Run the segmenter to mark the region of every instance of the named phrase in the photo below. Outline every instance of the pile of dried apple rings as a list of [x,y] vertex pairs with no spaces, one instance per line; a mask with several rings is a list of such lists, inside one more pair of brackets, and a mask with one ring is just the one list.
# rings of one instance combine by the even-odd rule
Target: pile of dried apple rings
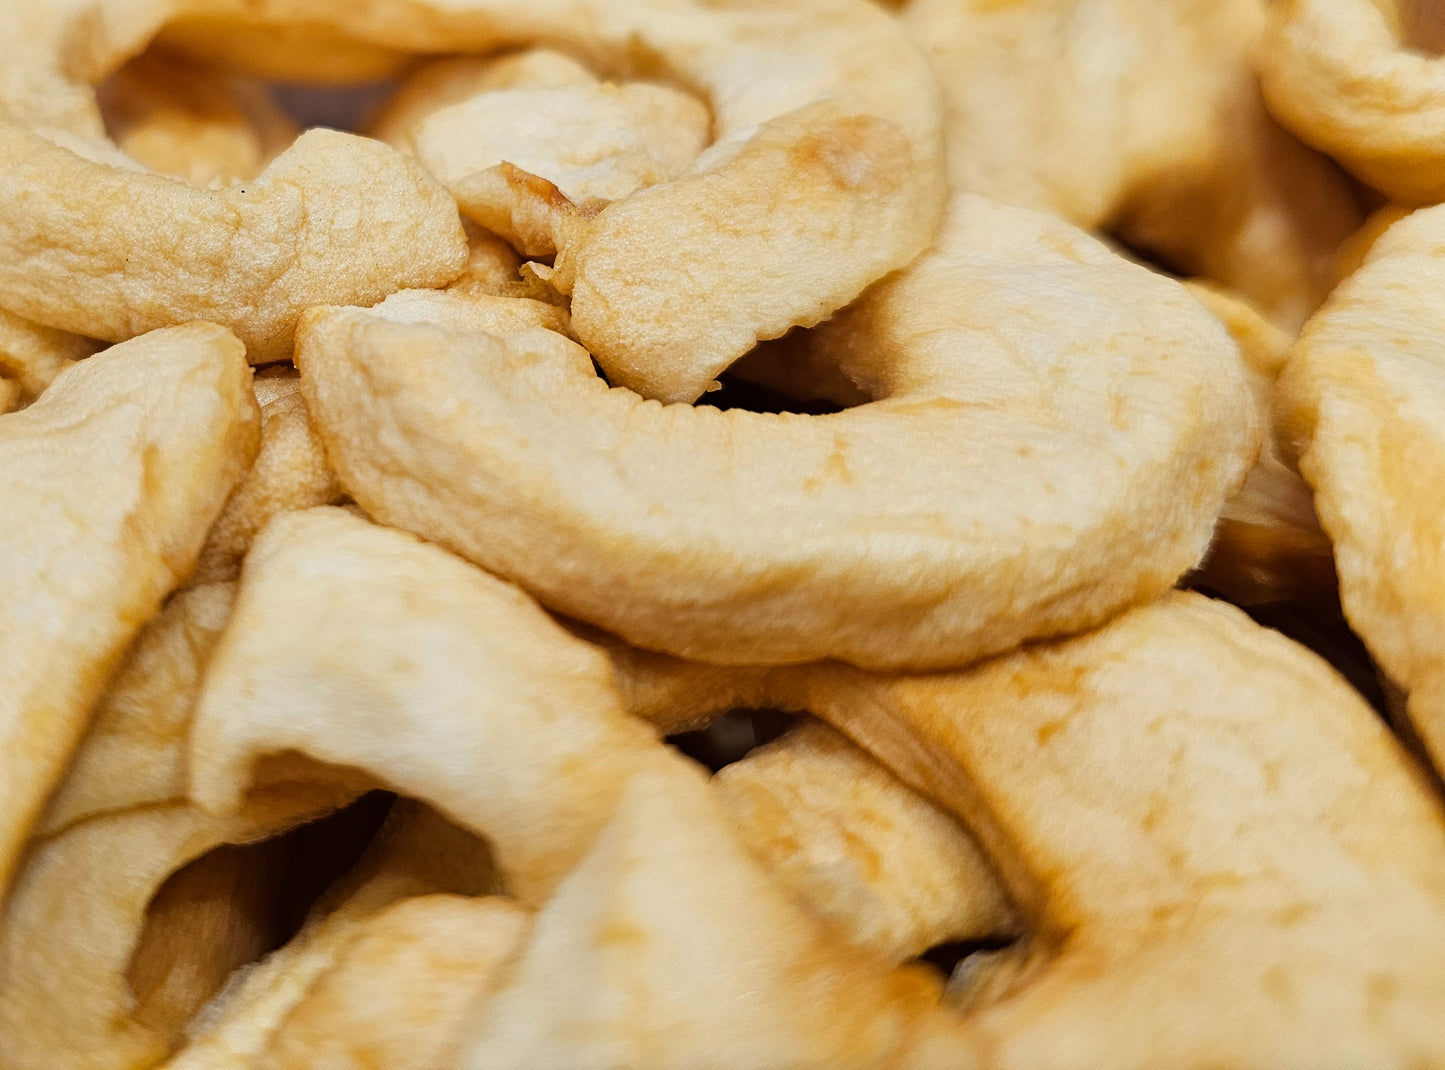
[[3,0],[0,30],[0,1063],[6,1070],[954,1067],[1081,1070],[1445,1065],[1445,504],[1445,139],[1445,10],[1428,0],[905,0],[374,0]]

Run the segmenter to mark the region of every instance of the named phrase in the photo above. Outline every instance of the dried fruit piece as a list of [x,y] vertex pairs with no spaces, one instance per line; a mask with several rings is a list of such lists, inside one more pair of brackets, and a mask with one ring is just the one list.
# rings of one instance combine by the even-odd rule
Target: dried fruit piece
[[884,1065],[1098,1068],[1428,1065],[1445,1054],[1437,1023],[1438,993],[1445,989],[1445,813],[1419,770],[1361,697],[1315,655],[1222,602],[1176,592],[1080,637],[1027,647],[960,673],[883,677],[836,664],[731,671],[644,655],[617,660],[624,692],[644,698],[662,723],[699,722],[737,702],[813,713],[843,731],[921,792],[960,816],[983,844],[1030,930],[1025,942],[962,969],[952,995],[967,1010],[947,1023],[922,1022],[909,1058]]
[[1314,489],[1315,507],[1333,545],[1343,611],[1384,673],[1408,694],[1408,716],[1437,766],[1445,765],[1445,662],[1439,637],[1445,625],[1445,513],[1430,490],[1445,473],[1445,364],[1440,357],[1445,325],[1440,309],[1445,208],[1420,209],[1394,225],[1376,242],[1359,270],[1345,280],[1301,334],[1279,383],[1278,414],[1285,440],[1298,455],[1300,471]]
[[239,573],[241,561],[255,536],[277,513],[340,502],[343,494],[307,412],[295,373],[256,378],[254,386],[262,418],[261,447],[253,466],[236,489],[210,533],[191,583],[207,583],[234,580]]
[[210,70],[167,55],[149,52],[133,60],[99,87],[98,96],[109,135],[121,150],[150,169],[201,185],[254,178],[297,137],[299,130],[260,85],[236,78],[219,78]]
[[1445,155],[1440,142],[1445,130],[1445,72],[1438,57],[1439,35],[1417,37],[1416,12],[1429,12],[1433,5],[1389,0],[1282,0],[1270,6],[1267,30],[1258,52],[1260,82],[1273,112],[1301,138],[1328,153],[1368,184],[1407,204],[1431,204],[1445,198]]
[[[282,514],[270,522],[249,553],[233,618],[207,673],[192,732],[192,794],[218,812],[238,806],[263,755],[292,750],[331,764],[366,771],[381,782],[426,801],[491,840],[510,891],[526,904],[545,894],[585,850],[630,772],[656,745],[651,729],[622,712],[611,689],[609,664],[598,651],[566,634],[521,592],[440,550],[400,532],[379,528],[333,508]],[[337,685],[351,696],[338,703]],[[317,673],[318,657],[330,667]]]
[[198,585],[177,593],[141,632],[92,714],[90,726],[70,764],[66,777],[47,803],[33,835],[47,838],[82,820],[104,813],[182,800],[186,797],[185,753],[189,726],[204,669],[230,616],[235,594],[234,582]]
[[303,1001],[288,1016],[268,1046],[260,1064],[273,1070],[362,1070],[382,1066],[390,1070],[448,1070],[455,1067],[467,1023],[510,954],[526,935],[528,916],[502,897],[469,898],[451,895],[427,895],[404,900],[368,919]]
[[65,368],[95,352],[100,346],[89,339],[38,325],[0,309],[0,377],[14,384],[17,402],[32,403]]
[[157,332],[110,349],[65,371],[38,402],[0,422],[0,588],[7,592],[0,606],[0,889],[4,888],[25,839],[87,725],[92,707],[131,640],[192,566],[211,523],[255,453],[259,422],[241,347],[232,335],[215,325],[199,324]]
[[1182,275],[1206,277],[1240,293],[1282,324],[1296,328],[1329,292],[1332,253],[1361,220],[1354,192],[1333,164],[1297,141],[1266,112],[1251,66],[1270,4],[1265,0],[1212,0],[1206,3],[1159,3],[1149,0],[911,0],[900,18],[930,57],[944,89],[950,176],[955,185],[1014,203],[1049,210],[1091,230],[1106,230]]
[[996,938],[1016,932],[1017,921],[984,856],[958,820],[913,791],[835,730],[811,721],[718,771],[712,783],[733,816],[736,835],[794,897],[840,928],[853,942],[900,962],[945,942]]
[[[256,794],[236,815],[219,819],[183,802],[144,807],[95,817],[33,846],[6,902],[0,937],[0,1059],[12,1070],[67,1070],[79,1066],[132,1070],[153,1065],[177,1045],[187,1018],[235,969],[266,949],[266,921],[250,916],[245,870],[201,871],[172,894],[156,901],[162,914],[148,917],[147,908],[167,877],[218,845],[244,843],[276,834],[347,802],[346,793],[292,784]],[[279,882],[280,869],[264,856],[250,861],[261,884]],[[240,930],[251,923],[262,926],[254,941]]]
[[875,668],[956,666],[1034,638],[1082,628],[1167,589],[1201,556],[1220,506],[1241,480],[1257,449],[1239,356],[1222,328],[1177,284],[1129,263],[1066,223],[963,195],[934,251],[816,331],[810,344],[878,401],[822,417],[657,405],[599,381],[587,353],[553,332],[486,334],[398,323],[361,309],[317,309],[307,314],[296,353],[308,406],[344,488],[379,521],[417,532],[521,584],[551,608],[615,632],[637,645],[724,663],[787,663],[831,656]]

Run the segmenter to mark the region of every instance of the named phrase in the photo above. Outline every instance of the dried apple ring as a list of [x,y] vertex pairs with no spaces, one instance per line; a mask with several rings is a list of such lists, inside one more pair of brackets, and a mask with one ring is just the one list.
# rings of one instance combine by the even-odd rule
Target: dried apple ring
[[1137,0],[911,0],[899,15],[905,27],[932,59],[943,89],[950,176],[955,186],[1061,215],[1084,228],[1106,230],[1182,275],[1207,277],[1242,294],[1293,330],[1328,294],[1331,255],[1361,219],[1352,189],[1332,163],[1296,140],[1266,112],[1251,65],[1269,6],[1268,0],[1220,0],[1184,4]]
[[[510,890],[524,902],[542,896],[569,869],[601,823],[627,775],[656,748],[654,731],[618,707],[607,660],[590,645],[572,638],[516,589],[409,535],[376,527],[339,509],[324,507],[277,516],[263,531],[248,555],[234,612],[206,675],[191,734],[191,795],[217,811],[238,806],[261,756],[290,749],[335,765],[370,771],[396,790],[424,799],[465,826],[490,837]],[[433,691],[418,692],[397,658],[428,666]],[[346,679],[359,701],[335,703],[332,680]],[[315,675],[312,663],[326,649],[337,671]],[[395,655],[378,661],[373,654],[385,632]],[[310,635],[305,653],[294,648],[296,635]],[[435,699],[444,692],[455,697],[439,708]],[[520,703],[530,716],[513,716]]]
[[[19,56],[0,91],[0,113],[34,128],[59,126],[91,144],[98,132],[91,95],[71,75],[100,78],[143,47],[166,23],[190,12],[268,28],[308,21],[340,29],[360,43],[425,52],[487,51],[543,40],[618,73],[643,65],[697,91],[712,108],[714,143],[679,180],[650,187],[576,223],[559,252],[555,282],[571,299],[579,334],[609,374],[653,397],[689,401],[758,340],[818,322],[884,274],[905,265],[928,246],[945,197],[937,89],[927,64],[890,17],[863,0],[825,0],[789,5],[673,0],[643,5],[584,0],[541,6],[526,0],[474,0],[466,5],[427,4],[423,18],[410,0],[355,6],[278,0],[179,0],[139,15],[115,0],[75,0],[3,34]],[[460,234],[454,233],[455,205],[383,145],[313,130],[279,158],[245,193],[206,194],[85,160],[26,128],[0,125],[0,205],[18,206],[0,216],[0,287],[13,310],[47,324],[106,338],[141,330],[140,293],[154,321],[209,317],[234,327],[250,347],[281,356],[296,306],[329,302],[369,303],[400,287],[440,285],[461,270]],[[127,286],[111,273],[120,265],[94,250],[93,234],[114,229],[130,236]],[[75,199],[110,212],[99,219],[87,213],[82,247],[73,219]],[[295,183],[308,191],[304,217],[284,192]],[[175,257],[176,233],[188,235],[183,262]],[[21,213],[18,190],[32,186]],[[294,228],[314,222],[298,241]],[[37,201],[33,189],[57,191]]]
[[[149,956],[182,959],[135,971],[137,960],[146,956],[147,907],[168,877],[217,846],[262,840],[347,803],[346,794],[304,784],[257,793],[236,815],[218,819],[185,802],[135,808],[81,822],[52,839],[34,842],[8,898],[0,925],[0,1059],[9,1070],[66,1070],[78,1066],[127,1068],[153,1065],[175,1047],[187,1018],[234,967],[249,961],[245,940],[233,941],[232,921],[221,919],[210,932],[187,932],[189,923],[210,919],[187,915],[184,902],[166,921],[179,928],[149,940]],[[236,891],[234,878],[217,889],[195,889],[213,902]],[[280,879],[274,860],[257,859],[264,879]]]
[[240,344],[231,334],[212,324],[197,324],[153,333],[88,359],[62,373],[41,399],[27,409],[0,418],[0,584],[6,595],[0,603],[0,891],[6,886],[17,854],[85,728],[93,705],[133,636],[194,564],[208,530],[255,453],[258,420]]
[[82,0],[0,15],[6,77],[0,85],[0,226],[0,286],[7,308],[38,323],[109,341],[121,341],[153,329],[201,319],[232,327],[256,364],[285,357],[300,308],[339,297],[370,303],[401,287],[442,285],[462,271],[466,244],[452,199],[418,166],[371,140],[320,129],[303,135],[252,182],[210,190],[146,171],[104,136],[92,84],[121,67],[180,5],[159,5],[141,18],[114,0]]
[[1438,768],[1445,768],[1445,665],[1440,637],[1445,626],[1445,510],[1431,490],[1445,474],[1445,366],[1441,356],[1445,319],[1441,314],[1440,249],[1445,237],[1445,207],[1422,209],[1399,221],[1374,243],[1362,267],[1345,280],[1300,335],[1280,380],[1277,410],[1287,443],[1298,453],[1300,470],[1314,490],[1316,511],[1333,544],[1343,612],[1385,674],[1407,693],[1408,717]]
[[288,374],[260,376],[253,383],[262,419],[261,446],[253,466],[231,497],[211,531],[189,584],[213,583],[235,579],[252,540],[270,518],[280,512],[338,503],[343,495],[305,409],[294,370]]
[[526,933],[527,915],[502,897],[469,898],[439,894],[409,898],[366,920],[361,931],[280,1027],[268,1045],[262,1064],[272,1070],[348,1070],[384,1067],[388,1070],[443,1070],[457,1065],[458,1048],[470,1015]]
[[811,702],[910,781],[959,812],[979,834],[1035,931],[1010,998],[979,1010],[967,1019],[998,1067],[1422,1066],[1445,1056],[1438,1020],[1438,995],[1445,987],[1445,820],[1424,778],[1366,703],[1318,658],[1228,606],[1191,595],[1171,595],[1083,638],[1002,658],[962,680],[879,681],[865,696],[816,691]]
[[834,729],[814,720],[722,768],[713,778],[714,787],[733,817],[737,836],[796,899],[838,927],[851,941],[893,961],[904,961],[945,942],[996,938],[1017,932],[1017,920],[984,857],[957,819],[914,792]]
[[254,177],[295,139],[299,132],[293,122],[268,95],[264,87],[235,78],[217,80],[210,70],[150,51],[127,64],[98,88],[98,97],[109,134],[120,149],[150,169],[201,185]]
[[472,897],[489,896],[496,891],[496,874],[485,843],[414,800],[397,799],[380,830],[356,866],[321,897],[299,933],[212,1000],[187,1027],[187,1045],[165,1064],[166,1070],[251,1070],[281,1026],[336,964],[345,961],[348,947],[365,936],[390,906],[439,893]]
[[413,152],[412,136],[419,124],[436,112],[485,92],[519,88],[555,88],[596,84],[599,79],[583,65],[570,57],[550,49],[538,48],[504,55],[483,57],[451,57],[422,64],[407,77],[370,123],[366,132],[404,152]]
[[1088,627],[1127,605],[1163,592],[1201,556],[1220,506],[1240,482],[1257,449],[1239,355],[1224,331],[1179,285],[1118,257],[1080,231],[1044,215],[962,195],[934,252],[816,332],[814,343],[878,401],[821,417],[658,405],[600,382],[585,351],[549,331],[487,336],[392,322],[360,309],[313,310],[297,338],[303,393],[343,485],[372,516],[440,543],[524,587],[553,609],[613,631],[639,646],[726,663],[785,663],[832,657],[875,668],[957,666],[1028,639]]
[[[520,962],[508,969],[462,1065],[487,1064],[479,1049],[514,1053],[506,1065],[679,1067],[687,1052],[705,1052],[715,1065],[808,1065],[872,1065],[914,1042],[914,1024],[939,1015],[940,986],[919,969],[888,970],[884,961],[841,942],[792,903],[728,831],[728,818],[699,768],[658,741],[650,727],[621,711],[604,654],[569,635],[520,592],[432,546],[329,508],[274,519],[248,557],[234,620],[211,665],[192,735],[193,790],[219,810],[233,811],[254,779],[257,756],[288,750],[365,769],[381,781],[422,796],[492,842],[505,884],[523,906],[546,904]],[[602,1060],[560,1057],[554,1047],[578,1036],[584,1048],[604,1030],[617,1038],[596,1040],[615,1054]],[[631,999],[611,999],[614,984],[624,985]],[[739,939],[739,933],[768,934],[768,940]],[[558,961],[573,961],[578,968],[558,973]]]
[[177,593],[143,629],[91,715],[91,723],[59,788],[50,798],[33,834],[49,838],[81,820],[109,812],[181,800],[186,796],[185,754],[186,736],[205,665],[230,616],[235,593],[234,582],[197,585]]
[[[876,676],[835,664],[741,672],[736,691],[755,702],[814,713],[839,727],[917,789],[962,817],[984,845],[1033,932],[960,994],[977,999],[951,1032],[929,1034],[910,1066],[985,1065],[1003,1070],[1111,1070],[1428,1065],[1445,1057],[1437,1010],[1445,982],[1445,817],[1425,778],[1367,704],[1319,658],[1226,604],[1176,592],[1078,638],[1030,647],[953,675]],[[703,704],[731,704],[723,670],[653,658],[620,661],[622,671],[659,677],[630,687],[662,704],[675,695],[673,719],[697,721]]]
[[1328,153],[1361,179],[1406,204],[1429,204],[1445,199],[1445,66],[1438,55],[1439,40],[1422,40],[1416,14],[1432,5],[1397,0],[1281,0],[1271,6],[1266,34],[1258,54],[1260,81],[1272,111],[1301,138]]
[[[306,132],[253,182],[214,190],[89,159],[34,132],[0,120],[0,203],[12,207],[0,213],[0,283],[8,308],[39,323],[115,342],[175,323],[208,319],[231,328],[244,343],[253,364],[287,357],[297,316],[304,307],[342,296],[369,303],[405,286],[443,285],[462,271],[468,250],[451,197],[415,164],[379,143],[321,128]],[[97,244],[96,235],[119,235],[115,244]]]

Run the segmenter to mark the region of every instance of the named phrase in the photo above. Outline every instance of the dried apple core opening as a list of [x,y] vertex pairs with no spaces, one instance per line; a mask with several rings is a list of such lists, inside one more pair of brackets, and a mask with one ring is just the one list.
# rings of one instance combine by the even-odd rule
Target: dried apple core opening
[[754,749],[780,737],[801,720],[798,716],[776,710],[733,709],[727,712],[702,729],[668,735],[665,741],[690,758],[714,772],[741,759]]
[[341,811],[256,843],[219,845],[173,873],[151,899],[138,943],[127,971],[127,982],[136,1002],[133,1017],[142,1025],[173,1035],[224,985],[233,972],[258,960],[285,944],[299,929],[317,898],[356,862],[387,814],[394,795],[372,791]]
[[913,962],[935,970],[946,981],[958,974],[962,978],[965,974],[959,974],[959,970],[972,956],[982,956],[1016,946],[1019,937],[999,936],[982,939],[947,941],[935,945],[916,957]]
[[1414,51],[1432,56],[1438,56],[1445,52],[1445,3],[1440,0],[1400,0],[1396,11],[1403,43]]
[[724,373],[718,378],[719,388],[704,394],[695,404],[725,410],[736,409],[767,414],[792,413],[811,415],[825,415],[843,411],[844,406],[825,398],[804,398],[792,397],[775,388]]
[[97,99],[108,136],[127,153],[149,168],[201,184],[252,179],[304,130],[318,126],[356,133],[362,132],[374,113],[399,85],[395,78],[386,78],[335,85],[298,83],[252,76],[155,43],[96,86]]

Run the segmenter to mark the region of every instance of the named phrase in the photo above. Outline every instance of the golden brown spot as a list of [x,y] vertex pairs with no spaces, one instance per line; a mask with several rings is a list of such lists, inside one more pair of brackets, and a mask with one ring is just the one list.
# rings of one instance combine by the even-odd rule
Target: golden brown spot
[[1037,730],[1036,735],[1038,743],[1042,746],[1048,745],[1054,736],[1064,729],[1067,725],[1067,719],[1059,718],[1044,723]]
[[835,436],[833,446],[827,458],[820,469],[804,483],[804,489],[810,492],[817,491],[830,482],[834,482],[849,486],[853,481],[853,475],[847,461],[849,448],[847,440],[841,436]]
[[1153,832],[1162,822],[1167,809],[1166,804],[1163,800],[1155,799],[1140,820],[1140,828],[1146,832]]
[[881,879],[883,872],[882,860],[872,845],[864,838],[857,835],[845,827],[840,830],[849,847],[850,853],[858,862],[869,882],[876,882]]
[[1377,972],[1369,975],[1366,980],[1365,1007],[1365,1017],[1372,1027],[1379,1028],[1391,1005],[1399,995],[1399,982],[1391,975]]
[[1282,927],[1294,927],[1315,913],[1316,909],[1313,905],[1305,903],[1298,903],[1285,908],[1278,912],[1276,916],[1276,923]]
[[573,211],[577,206],[553,183],[542,177],[531,173],[509,162],[504,162],[496,166],[509,187],[518,193],[538,201],[553,210],[564,211]]
[[889,192],[903,185],[912,156],[906,137],[892,124],[875,116],[855,115],[831,120],[802,135],[788,147],[788,157],[798,183],[806,187],[825,185],[850,193],[869,191]]
[[1294,983],[1287,970],[1279,966],[1273,966],[1266,970],[1261,979],[1261,987],[1268,998],[1286,1008],[1292,1007],[1298,1002]]
[[1033,693],[1045,692],[1071,698],[1081,695],[1087,687],[1087,678],[1090,672],[1090,666],[1064,662],[1060,660],[1043,658],[1030,667],[1029,671],[1017,681],[1026,692]]
[[1172,903],[1155,905],[1150,911],[1149,918],[1150,926],[1163,926],[1172,920],[1179,910],[1178,904]]
[[1129,424],[1126,412],[1126,400],[1121,394],[1115,394],[1111,400],[1111,424],[1114,429],[1120,431],[1128,431]]
[[649,938],[647,930],[640,925],[625,919],[618,918],[610,920],[597,931],[597,941],[600,947],[626,947],[637,948],[645,945]]

